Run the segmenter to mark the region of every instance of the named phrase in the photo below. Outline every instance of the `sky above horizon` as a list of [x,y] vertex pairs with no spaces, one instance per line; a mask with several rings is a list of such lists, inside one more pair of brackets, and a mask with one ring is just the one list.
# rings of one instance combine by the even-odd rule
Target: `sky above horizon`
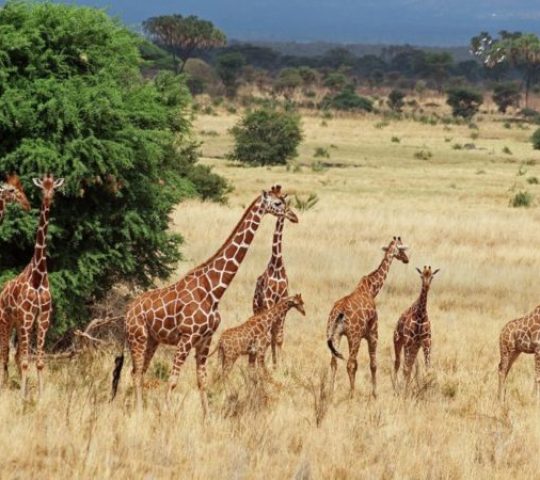
[[502,29],[540,33],[540,0],[534,0],[204,0],[155,0],[148,2],[141,0],[55,0],[106,8],[110,14],[120,17],[126,24],[135,27],[143,20],[151,16],[174,13],[194,14],[213,21],[229,38],[245,40],[300,41],[321,41],[355,43],[408,43],[418,45],[467,45],[471,37],[481,31],[496,33]]

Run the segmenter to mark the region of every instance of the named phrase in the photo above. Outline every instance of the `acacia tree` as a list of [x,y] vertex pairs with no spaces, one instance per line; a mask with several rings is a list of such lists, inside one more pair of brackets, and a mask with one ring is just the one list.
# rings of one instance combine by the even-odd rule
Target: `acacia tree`
[[197,165],[197,146],[190,138],[190,96],[182,81],[168,71],[149,83],[141,77],[137,37],[99,10],[57,4],[8,1],[0,12],[0,172],[19,172],[34,209],[29,215],[16,210],[4,220],[0,233],[0,284],[20,272],[32,257],[41,193],[32,186],[32,178],[50,172],[66,179],[63,194],[58,194],[53,205],[48,244],[48,261],[55,312],[52,334],[60,334],[87,319],[89,304],[107,293],[113,283],[123,281],[146,287],[171,272],[180,256],[178,248],[182,238],[169,232],[169,217],[175,204],[189,195],[220,199],[225,191],[226,183],[203,166]]
[[499,38],[493,38],[488,32],[483,32],[471,39],[471,52],[482,59],[485,65],[489,68],[493,68],[500,64],[507,63],[522,74],[523,80],[523,86],[525,93],[525,106],[528,107],[528,102],[530,90],[535,81],[540,77],[540,40],[538,36],[534,34],[524,34],[520,32],[513,32],[501,31]]
[[[177,14],[152,17],[144,21],[142,25],[145,32],[155,43],[169,51],[172,55],[176,73],[181,73],[183,70],[187,61],[192,55],[195,50],[206,50],[226,45],[226,38],[225,34],[214,26],[212,22],[200,18],[196,16],[184,16]],[[179,66],[178,59],[182,60]]]

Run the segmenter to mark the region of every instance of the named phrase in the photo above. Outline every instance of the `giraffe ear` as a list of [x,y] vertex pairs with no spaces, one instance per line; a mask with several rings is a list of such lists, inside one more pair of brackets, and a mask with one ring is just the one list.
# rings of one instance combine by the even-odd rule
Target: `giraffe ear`
[[385,252],[388,251],[388,247],[386,246],[384,246],[380,248]]
[[432,276],[435,276],[440,270],[439,268],[437,269],[434,271],[433,270]]
[[37,178],[33,178],[32,180],[35,186],[39,188],[42,188],[42,183],[41,179]]
[[422,275],[422,271],[417,267],[416,266],[416,271],[421,275]]
[[55,180],[53,185],[55,189],[60,188],[64,183],[65,179],[63,178],[59,178]]
[[267,191],[263,190],[262,191],[262,198],[267,199],[269,194]]

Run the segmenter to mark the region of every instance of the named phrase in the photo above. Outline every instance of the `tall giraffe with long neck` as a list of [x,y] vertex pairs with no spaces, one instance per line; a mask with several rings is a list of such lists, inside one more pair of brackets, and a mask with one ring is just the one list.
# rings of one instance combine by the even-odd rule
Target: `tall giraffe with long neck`
[[6,181],[0,185],[0,224],[4,217],[7,204],[12,203],[17,203],[22,207],[24,211],[30,211],[30,204],[27,198],[20,180],[18,176],[13,174],[14,175],[8,175]]
[[9,355],[9,338],[11,331],[15,326],[17,331],[18,341],[16,356],[16,360],[21,376],[21,395],[26,399],[29,361],[29,349],[30,337],[35,324],[37,330],[36,353],[36,362],[39,392],[41,394],[43,389],[44,347],[46,334],[49,327],[52,311],[52,300],[49,285],[46,256],[46,241],[50,212],[55,190],[63,186],[64,178],[56,179],[51,175],[47,175],[40,179],[34,179],[34,184],[42,190],[42,201],[33,257],[28,265],[19,276],[8,282],[0,294],[0,356],[4,365],[0,372],[0,385],[6,381]]
[[[220,316],[218,310],[219,302],[234,278],[244,258],[264,215],[268,213],[278,217],[283,216],[293,218],[294,213],[287,209],[285,199],[277,186],[271,190],[262,192],[245,211],[241,219],[220,249],[208,260],[188,273],[176,283],[168,287],[157,289],[144,293],[134,300],[128,308],[125,321],[126,341],[131,352],[133,367],[133,375],[138,407],[142,406],[143,377],[157,348],[160,343],[177,346],[169,381],[168,394],[169,399],[178,381],[179,372],[192,348],[195,352],[198,387],[200,391],[203,413],[207,415],[208,405],[206,390],[206,363],[213,334],[220,324]],[[123,354],[115,360],[116,365],[113,375],[113,399],[116,392],[123,363]]]
[[405,251],[407,247],[402,244],[401,237],[394,237],[387,247],[383,247],[385,254],[377,269],[362,278],[353,292],[339,300],[334,305],[329,316],[327,328],[327,344],[332,354],[331,365],[332,374],[331,378],[332,390],[334,389],[337,366],[337,358],[344,359],[343,355],[337,351],[336,345],[344,334],[348,340],[349,350],[349,357],[347,363],[347,370],[350,382],[350,396],[354,396],[355,379],[357,368],[357,357],[361,339],[366,338],[368,345],[372,385],[372,394],[376,398],[376,368],[376,351],[378,339],[378,319],[375,298],[383,286],[394,258],[406,264],[410,262]]
[[[294,223],[299,222],[297,217],[293,212],[287,217],[283,216],[277,218],[273,238],[271,257],[265,270],[257,279],[253,301],[253,313],[257,314],[269,309],[288,296],[288,281],[282,253],[282,243],[285,220],[287,218]],[[284,338],[284,329],[283,323],[272,327],[271,338],[272,364],[276,367],[277,361],[276,349],[281,350]]]

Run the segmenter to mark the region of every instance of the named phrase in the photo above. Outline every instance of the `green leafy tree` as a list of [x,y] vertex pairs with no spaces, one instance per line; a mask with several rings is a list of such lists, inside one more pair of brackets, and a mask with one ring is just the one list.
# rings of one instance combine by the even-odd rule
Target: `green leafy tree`
[[342,90],[346,86],[347,82],[347,78],[343,73],[339,72],[331,72],[324,80],[324,86],[332,91],[337,92]]
[[506,113],[507,109],[512,106],[516,108],[519,104],[520,96],[520,90],[519,85],[513,82],[503,82],[495,85],[493,91],[492,99],[498,107],[499,112]]
[[276,91],[284,93],[287,98],[298,88],[303,85],[303,78],[297,68],[285,68],[280,71],[274,83],[274,87]]
[[[145,32],[156,44],[167,50],[172,54],[175,67],[176,73],[181,73],[185,66],[186,62],[193,54],[195,50],[206,50],[222,46],[226,44],[226,38],[225,34],[214,26],[212,22],[205,20],[193,15],[185,16],[175,14],[152,17],[144,21],[142,25]],[[182,60],[179,66],[178,59]]]
[[358,95],[355,91],[353,85],[347,85],[342,91],[335,95],[326,96],[322,103],[322,108],[330,108],[347,111],[360,110],[371,112],[374,110],[372,101],[365,97]]
[[448,77],[453,64],[453,58],[451,54],[447,52],[428,52],[425,56],[424,74],[431,78],[435,82],[438,92],[443,93],[443,85]]
[[32,255],[41,193],[32,186],[31,179],[49,171],[66,179],[63,194],[57,194],[53,207],[48,243],[49,269],[54,301],[53,337],[87,320],[89,304],[107,293],[112,284],[123,281],[148,288],[156,278],[167,278],[180,256],[178,248],[182,238],[169,232],[169,217],[176,203],[189,195],[220,199],[227,189],[224,180],[197,164],[197,146],[190,138],[190,96],[183,82],[169,71],[146,83],[141,77],[138,38],[100,10],[49,3],[9,2],[0,11],[0,172],[18,171],[34,208],[30,215],[15,211],[4,222],[0,231],[0,284],[17,274],[26,266]]
[[391,110],[397,112],[401,112],[405,103],[404,101],[405,97],[405,93],[400,90],[395,89],[390,92],[388,98],[387,103]]
[[471,39],[471,50],[476,56],[480,57],[488,68],[495,68],[499,65],[507,63],[513,68],[521,72],[523,79],[523,85],[525,93],[525,106],[528,107],[529,95],[531,88],[540,76],[540,40],[538,36],[532,33],[526,34],[519,32],[513,32],[501,31],[499,38],[493,38],[488,32],[483,32]]
[[299,116],[294,113],[262,108],[248,113],[231,130],[235,140],[234,150],[230,155],[231,159],[255,166],[286,164],[288,160],[297,156],[297,149],[302,139],[302,133]]
[[480,106],[483,102],[483,98],[482,94],[475,90],[465,87],[455,87],[447,91],[447,104],[451,106],[453,115],[457,117],[459,116],[468,119],[472,118],[478,111]]
[[245,58],[240,52],[224,52],[217,57],[217,63],[216,70],[225,87],[227,96],[231,98],[235,98],[239,85],[239,81],[241,73],[246,63]]

